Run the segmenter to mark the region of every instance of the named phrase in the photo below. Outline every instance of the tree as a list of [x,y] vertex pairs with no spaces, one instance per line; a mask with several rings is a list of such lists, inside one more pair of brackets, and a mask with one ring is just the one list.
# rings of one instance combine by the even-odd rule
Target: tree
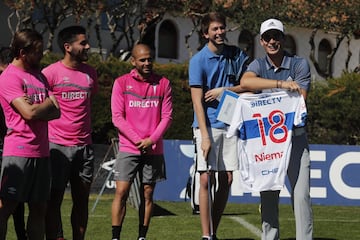
[[202,17],[207,13],[211,11],[219,12],[228,17],[228,21],[234,23],[235,26],[226,30],[228,31],[243,30],[247,30],[256,34],[260,24],[264,19],[271,17],[279,17],[286,12],[287,1],[281,0],[276,1],[264,0],[258,0],[254,1],[246,0],[218,0],[212,1],[190,0],[183,0],[182,4],[178,5],[178,10],[181,14],[183,16],[190,18],[193,24],[193,28],[185,37],[185,43],[188,48],[190,56],[193,54],[188,44],[188,40],[194,33],[198,34],[200,49],[204,44],[200,27]]
[[[359,12],[360,6],[360,2],[356,0],[340,0],[316,1],[292,0],[289,9],[286,13],[285,18],[287,15],[287,21],[293,25],[314,29],[309,42],[311,46],[310,58],[319,74],[325,78],[332,77],[331,67],[333,59],[341,43],[345,41],[348,47],[348,56],[345,65],[348,70],[348,64],[352,53],[349,47],[350,40],[354,37],[354,35],[360,28],[360,16]],[[325,72],[318,67],[318,63],[314,56],[314,53],[316,49],[314,42],[314,38],[319,28],[327,32],[337,32],[336,43],[327,59],[327,68]]]
[[[237,29],[245,29],[256,34],[262,21],[268,18],[276,18],[280,19],[287,25],[313,29],[309,42],[311,49],[309,57],[320,76],[325,78],[332,77],[331,67],[333,59],[341,43],[345,42],[348,47],[348,55],[345,66],[348,70],[348,64],[352,53],[349,47],[350,40],[354,37],[360,37],[360,16],[359,12],[360,6],[360,1],[356,0],[331,0],[325,1],[317,0],[313,1],[303,0],[293,0],[289,1],[281,0],[276,1],[270,0],[257,0],[253,1],[247,0],[223,0],[207,1],[191,0],[189,1],[183,0],[180,10],[185,17],[190,17],[193,23],[193,29],[185,38],[185,42],[194,33],[200,34],[199,27],[202,16],[209,11],[217,11],[229,17],[229,20],[237,24]],[[318,62],[315,57],[316,47],[314,43],[314,39],[319,29],[329,32],[337,32],[336,43],[331,52],[327,58],[327,67],[325,71],[320,68]]]
[[147,44],[154,49],[155,47],[155,33],[156,25],[162,20],[165,13],[169,11],[172,11],[173,7],[177,5],[177,1],[165,0],[149,0],[145,1],[141,0],[114,0],[110,1],[106,1],[103,5],[102,12],[108,27],[113,44],[110,50],[110,52],[116,56],[116,52],[118,49],[121,42],[125,41],[126,44],[125,51],[129,51],[137,43],[142,42]]
[[[332,61],[341,43],[345,42],[348,47],[352,38],[360,35],[360,0],[334,0],[322,1],[292,0],[288,1],[282,0],[275,1],[271,0],[257,0],[253,1],[247,0],[204,0],[120,0],[56,0],[3,0],[13,11],[8,18],[9,27],[13,33],[20,27],[30,27],[34,28],[44,26],[40,29],[41,33],[49,32],[49,38],[47,42],[47,49],[51,51],[55,30],[67,17],[74,16],[76,21],[87,19],[89,29],[94,22],[99,48],[102,48],[101,43],[100,24],[102,20],[106,21],[113,43],[110,53],[116,53],[121,42],[125,42],[125,50],[130,50],[136,42],[145,42],[154,48],[154,35],[156,26],[162,19],[165,13],[173,14],[190,18],[193,24],[193,28],[185,38],[185,43],[194,33],[198,34],[200,47],[202,43],[202,36],[199,28],[202,16],[209,11],[218,11],[229,17],[231,21],[238,25],[233,29],[245,30],[258,34],[258,27],[264,19],[272,17],[279,18],[288,25],[297,26],[314,29],[309,41],[311,48],[309,56],[319,74],[325,78],[332,76],[331,67]],[[315,56],[316,47],[314,43],[315,36],[320,29],[337,33],[336,43],[327,59],[327,67],[325,71],[320,68]],[[345,64],[347,70],[352,51],[348,48],[348,57]],[[14,27],[12,24],[14,17],[16,19]]]
[[[9,15],[8,20],[9,29],[13,33],[21,28],[30,28],[37,29],[41,34],[48,32],[49,35],[47,41],[46,48],[48,51],[52,51],[53,47],[54,34],[56,30],[64,20],[71,16],[75,18],[77,23],[85,16],[91,16],[95,10],[97,5],[101,3],[101,1],[88,0],[33,0],[29,1],[25,0],[14,0],[16,1],[5,0],[5,4],[14,11]],[[15,26],[11,25],[13,17],[16,17],[15,22]]]

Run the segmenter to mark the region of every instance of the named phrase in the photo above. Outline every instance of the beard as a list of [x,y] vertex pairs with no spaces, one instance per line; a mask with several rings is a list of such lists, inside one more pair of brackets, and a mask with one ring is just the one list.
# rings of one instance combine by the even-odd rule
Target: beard
[[77,62],[84,62],[88,60],[88,55],[87,51],[79,51],[75,53],[70,54],[76,59]]
[[34,70],[40,70],[41,65],[39,64],[41,63],[33,63],[29,64],[30,68]]
[[27,61],[27,66],[28,64],[29,69],[33,70],[37,71],[35,70],[40,70],[41,67],[40,60],[38,61]]

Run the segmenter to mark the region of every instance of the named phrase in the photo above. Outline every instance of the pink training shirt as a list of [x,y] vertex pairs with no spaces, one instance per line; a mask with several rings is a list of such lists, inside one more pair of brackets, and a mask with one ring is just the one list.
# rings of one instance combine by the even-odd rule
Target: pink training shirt
[[36,157],[45,157],[49,156],[48,128],[47,121],[35,120],[25,120],[11,105],[12,101],[20,97],[27,95],[35,105],[43,102],[46,97],[48,97],[48,87],[45,77],[39,72],[27,72],[11,64],[10,64],[0,76],[0,102],[4,112],[7,129],[7,133],[4,139],[4,143],[3,156]]
[[170,125],[172,120],[172,101],[171,88],[169,80],[153,73],[148,79],[143,80],[138,76],[137,71],[133,69],[130,73],[121,76],[115,80],[113,87],[111,100],[112,120],[115,126],[119,131],[119,151],[124,152],[139,154],[136,143],[145,138],[149,137],[153,143],[152,150],[147,153],[155,155],[163,154],[163,136],[165,132]]
[[92,143],[91,134],[91,95],[97,92],[98,88],[97,81],[97,74],[95,69],[86,64],[82,64],[76,69],[65,66],[60,60],[43,69],[43,74],[47,77],[51,90],[55,96],[59,104],[61,112],[61,118],[49,121],[49,141],[58,144],[66,146],[78,146],[90,144]]

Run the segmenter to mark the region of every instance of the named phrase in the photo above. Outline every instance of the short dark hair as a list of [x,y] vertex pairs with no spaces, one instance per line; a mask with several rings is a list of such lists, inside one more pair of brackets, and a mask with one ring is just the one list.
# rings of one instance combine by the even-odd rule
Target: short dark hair
[[208,32],[209,27],[210,23],[215,22],[219,22],[225,25],[226,27],[226,17],[223,15],[219,13],[215,12],[211,12],[207,14],[202,18],[201,24],[201,28],[202,34],[207,34]]
[[43,39],[42,35],[35,30],[33,29],[22,29],[24,30],[20,30],[15,33],[11,44],[11,50],[14,57],[18,57],[20,54],[20,50],[24,49],[25,50],[29,50],[40,42],[42,43]]
[[13,58],[13,55],[10,47],[1,47],[0,50],[0,64],[6,65],[12,62]]
[[62,52],[65,53],[64,43],[71,43],[75,41],[77,36],[78,35],[82,34],[86,34],[86,30],[84,27],[77,25],[73,25],[75,26],[70,26],[63,29],[58,33],[58,45]]

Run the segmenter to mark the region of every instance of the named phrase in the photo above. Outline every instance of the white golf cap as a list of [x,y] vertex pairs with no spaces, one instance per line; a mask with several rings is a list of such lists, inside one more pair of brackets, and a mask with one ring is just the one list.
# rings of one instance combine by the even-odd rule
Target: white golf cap
[[280,21],[276,19],[269,19],[265,21],[261,24],[260,32],[260,36],[261,35],[267,31],[273,29],[278,30],[284,33],[284,27],[281,21]]

